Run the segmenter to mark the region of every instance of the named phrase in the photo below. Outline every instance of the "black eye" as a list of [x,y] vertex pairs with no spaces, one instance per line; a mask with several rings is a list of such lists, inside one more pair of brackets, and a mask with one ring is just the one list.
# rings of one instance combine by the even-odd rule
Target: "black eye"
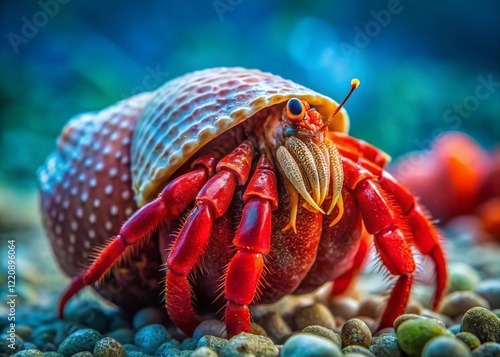
[[303,109],[303,105],[300,100],[296,98],[293,98],[288,101],[288,110],[291,114],[295,115],[299,115],[302,113]]

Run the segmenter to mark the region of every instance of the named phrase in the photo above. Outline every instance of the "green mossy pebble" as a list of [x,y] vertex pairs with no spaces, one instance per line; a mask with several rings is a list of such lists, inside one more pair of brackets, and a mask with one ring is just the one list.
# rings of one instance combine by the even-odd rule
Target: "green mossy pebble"
[[467,332],[461,332],[455,335],[456,338],[462,341],[468,346],[470,350],[473,350],[481,345],[481,343],[477,336],[471,333]]
[[231,338],[222,350],[221,356],[226,357],[235,357],[257,355],[265,357],[278,356],[279,351],[270,338],[260,335],[256,335],[245,333],[241,333]]
[[431,339],[438,336],[448,336],[453,337],[453,334],[450,333],[433,319],[410,319],[400,324],[396,332],[398,343],[402,350],[411,357],[416,357],[420,356],[425,344]]
[[369,348],[371,344],[372,336],[371,332],[365,322],[357,318],[353,318],[345,322],[341,329],[341,334],[342,348],[351,345],[359,345],[364,347]]
[[342,352],[339,346],[334,343],[329,339],[307,333],[298,333],[286,340],[281,351],[281,357],[320,357],[325,356],[338,357],[342,357]]
[[56,352],[51,351],[49,352],[43,352],[42,355],[44,357],[63,357],[63,356]]
[[42,357],[42,353],[40,350],[36,349],[27,349],[18,352],[11,356],[14,357]]
[[216,357],[218,356],[216,352],[209,348],[204,346],[202,346],[193,351],[193,352],[191,355],[191,357]]
[[316,335],[329,339],[333,342],[340,347],[341,345],[341,338],[339,334],[330,329],[317,325],[312,325],[303,329],[302,332]]
[[488,342],[483,344],[479,347],[473,351],[472,356],[475,357],[496,357],[500,356],[500,344],[491,342]]
[[207,347],[216,352],[217,353],[221,353],[223,349],[226,345],[228,342],[228,340],[223,338],[207,335],[199,339],[198,343],[197,344],[197,348],[203,347]]
[[379,357],[402,357],[403,353],[400,347],[399,348],[397,337],[393,334],[389,333],[385,333],[372,340],[372,345],[370,346],[370,350],[375,356]]
[[134,315],[133,320],[133,326],[134,330],[139,330],[143,327],[150,325],[156,324],[163,325],[167,322],[167,318],[164,309],[161,309],[153,307],[147,307],[140,310]]
[[134,338],[135,345],[141,348],[145,352],[150,354],[154,354],[157,349],[164,343],[170,340],[171,337],[167,330],[162,326],[158,324],[154,324],[145,326],[138,330]]
[[105,337],[97,342],[97,344],[95,345],[93,353],[95,357],[125,357],[125,350],[121,344],[113,338],[109,337]]
[[135,333],[132,329],[128,328],[119,328],[106,334],[107,337],[110,337],[114,339],[122,344],[132,344],[134,343],[134,339]]
[[448,337],[440,336],[432,339],[424,346],[421,357],[451,357],[449,356],[458,357],[471,357],[471,352],[467,345],[462,341],[458,339],[452,337]]
[[479,285],[481,281],[481,278],[479,274],[475,269],[468,265],[460,262],[452,263],[448,266],[449,275],[448,294],[457,291],[472,291],[476,289]]
[[66,357],[72,356],[72,355],[81,351],[93,351],[96,344],[103,336],[97,331],[90,329],[82,329],[73,333],[64,340],[60,345],[57,352]]
[[461,329],[462,332],[470,332],[477,336],[482,343],[490,341],[495,342],[500,342],[500,319],[492,312],[485,308],[480,307],[476,307],[468,310],[465,314],[462,320]]
[[402,314],[395,319],[393,325],[395,331],[397,332],[398,329],[401,324],[405,321],[413,319],[425,319],[425,317],[419,315],[413,314]]
[[489,303],[492,310],[500,308],[500,279],[494,279],[490,280],[486,280],[481,282],[475,292],[479,295],[486,299]]
[[352,354],[356,354],[368,357],[375,357],[370,351],[370,350],[362,346],[356,345],[350,345],[342,349],[343,354],[347,354],[351,355]]

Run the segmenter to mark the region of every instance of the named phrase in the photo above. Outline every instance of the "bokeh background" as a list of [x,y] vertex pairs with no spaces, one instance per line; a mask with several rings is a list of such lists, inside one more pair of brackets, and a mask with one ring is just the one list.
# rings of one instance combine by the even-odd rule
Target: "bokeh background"
[[[351,78],[358,77],[362,84],[346,105],[351,118],[351,134],[369,141],[395,157],[410,151],[426,149],[444,131],[459,130],[469,134],[488,150],[500,141],[500,2],[492,0],[478,2],[389,0],[381,2],[307,1],[194,0],[178,1],[101,1],[41,0],[37,1],[2,1],[0,7],[1,44],[0,63],[0,231],[3,239],[13,237],[32,242],[31,237],[42,236],[36,194],[36,170],[55,147],[55,141],[65,122],[77,113],[98,110],[138,92],[153,90],[164,82],[190,71],[217,66],[241,66],[260,69],[281,75],[339,100],[346,94]],[[50,259],[45,245],[33,255],[33,260]],[[19,254],[31,254],[26,247],[22,245]]]

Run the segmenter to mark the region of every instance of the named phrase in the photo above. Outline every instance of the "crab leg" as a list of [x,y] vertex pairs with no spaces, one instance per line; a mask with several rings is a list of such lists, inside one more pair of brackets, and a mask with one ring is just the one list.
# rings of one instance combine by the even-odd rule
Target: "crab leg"
[[[344,169],[347,187],[355,192],[362,214],[364,223],[368,233],[373,234],[375,245],[383,264],[387,267],[390,273],[399,277],[389,299],[388,306],[382,316],[379,328],[390,327],[397,316],[403,313],[408,300],[413,280],[413,273],[416,267],[412,252],[408,244],[411,236],[417,243],[417,247],[434,260],[438,277],[437,282],[437,288],[433,308],[437,307],[446,285],[446,272],[444,268],[444,254],[438,243],[437,233],[430,223],[417,207],[412,199],[413,205],[408,205],[408,196],[402,196],[402,187],[384,173],[382,180],[382,186],[374,175],[349,159],[343,158]],[[403,202],[407,206],[401,206]]]
[[226,323],[228,335],[233,336],[243,332],[250,332],[250,314],[248,306],[254,299],[262,273],[264,265],[264,255],[269,254],[271,241],[271,211],[278,208],[278,197],[275,173],[272,165],[263,154],[243,196],[244,206],[242,217],[233,241],[237,249],[235,256],[230,261],[225,281],[225,296],[228,301],[226,305]]
[[178,217],[193,200],[203,185],[214,170],[215,158],[210,154],[195,161],[192,166],[194,170],[175,179],[167,185],[155,200],[144,206],[128,219],[121,228],[119,234],[112,239],[101,252],[86,272],[73,278],[70,284],[60,299],[58,310],[59,317],[63,316],[64,308],[70,298],[86,286],[94,284],[118,261],[128,247],[137,243],[146,237],[163,221],[170,220]]
[[220,160],[217,166],[217,172],[203,187],[196,197],[195,202],[196,206],[187,219],[175,241],[166,263],[167,267],[165,294],[167,310],[172,321],[187,335],[191,335],[199,322],[198,318],[192,304],[191,286],[188,280],[188,275],[196,265],[206,246],[211,234],[214,219],[218,218],[224,215],[231,202],[237,185],[245,185],[251,168],[253,152],[253,146],[246,140],[231,153]]

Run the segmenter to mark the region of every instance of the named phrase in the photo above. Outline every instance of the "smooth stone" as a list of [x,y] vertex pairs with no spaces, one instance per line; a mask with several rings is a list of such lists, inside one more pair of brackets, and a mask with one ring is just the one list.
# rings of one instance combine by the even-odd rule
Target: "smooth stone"
[[488,301],[492,310],[496,309],[500,309],[500,279],[493,279],[491,280],[486,280],[481,282],[475,291],[479,295]]
[[445,337],[441,336],[431,339],[424,347],[422,353],[422,357],[448,357],[452,356],[455,357],[471,357],[471,352],[467,345],[462,341],[458,339],[451,337]]
[[357,313],[359,309],[359,302],[353,298],[345,297],[340,298],[334,298],[330,301],[329,305],[332,313],[336,318],[339,317],[343,318],[346,321],[352,318],[356,317]]
[[464,263],[458,262],[448,264],[449,277],[449,281],[447,293],[451,293],[457,291],[472,291],[476,289],[479,285],[481,281],[481,277],[477,271],[472,267]]
[[372,318],[377,319],[385,306],[384,301],[385,303],[385,297],[378,295],[369,295],[363,299],[360,303],[356,316],[367,316]]
[[500,355],[500,344],[492,342],[486,342],[479,347],[473,351],[472,356],[475,357],[499,357]]
[[272,340],[267,337],[260,335],[256,335],[245,333],[241,333],[231,338],[222,350],[221,356],[226,357],[233,357],[249,355],[255,355],[269,357],[274,357],[279,355],[279,351],[272,341]]
[[339,346],[338,346],[329,339],[307,333],[298,333],[286,340],[281,351],[281,357],[324,357],[322,356],[340,357],[343,355]]
[[307,327],[302,330],[303,333],[308,333],[312,334],[326,338],[330,340],[340,347],[341,347],[341,336],[332,330],[318,325],[312,325]]
[[295,325],[297,329],[301,330],[306,327],[312,325],[319,325],[328,328],[332,329],[336,327],[335,319],[334,319],[333,315],[327,306],[319,303],[315,303],[315,304],[308,306],[300,308],[296,311],[294,315],[294,319]]
[[276,343],[281,343],[293,333],[290,327],[283,318],[280,314],[272,312],[267,314],[262,317],[261,322],[262,327],[266,330],[270,338]]
[[66,357],[69,357],[78,352],[83,351],[93,351],[96,344],[103,336],[97,331],[90,329],[83,329],[77,331],[73,333],[64,340],[59,347],[57,351],[60,354]]
[[193,333],[193,339],[197,340],[206,335],[210,335],[223,338],[227,338],[226,327],[224,323],[218,320],[214,319],[210,319],[201,322],[195,329]]
[[124,344],[132,344],[134,343],[134,339],[135,333],[132,329],[128,328],[119,328],[115,330],[110,332],[109,332],[105,335],[114,339],[123,345]]
[[445,328],[432,319],[409,319],[400,324],[396,332],[398,343],[402,350],[410,357],[419,357],[426,343],[433,338],[439,336],[448,336],[453,337],[453,334],[449,333]]
[[468,310],[474,307],[484,307],[488,309],[490,308],[488,301],[477,294],[473,292],[469,291],[456,291],[456,292],[446,295],[443,299],[441,306],[440,313],[448,316],[454,318],[464,313]]
[[164,343],[170,340],[171,337],[166,328],[161,325],[155,324],[145,326],[138,330],[135,335],[134,340],[134,344],[141,348],[145,352],[150,354],[154,354],[157,349]]
[[147,307],[140,310],[134,315],[133,320],[133,327],[136,331],[148,325],[158,324],[161,325],[165,325],[168,320],[164,309],[157,308],[153,307]]
[[414,314],[403,314],[399,316],[394,320],[393,325],[395,331],[396,333],[400,325],[404,322],[408,320],[415,319],[425,319],[422,316]]

